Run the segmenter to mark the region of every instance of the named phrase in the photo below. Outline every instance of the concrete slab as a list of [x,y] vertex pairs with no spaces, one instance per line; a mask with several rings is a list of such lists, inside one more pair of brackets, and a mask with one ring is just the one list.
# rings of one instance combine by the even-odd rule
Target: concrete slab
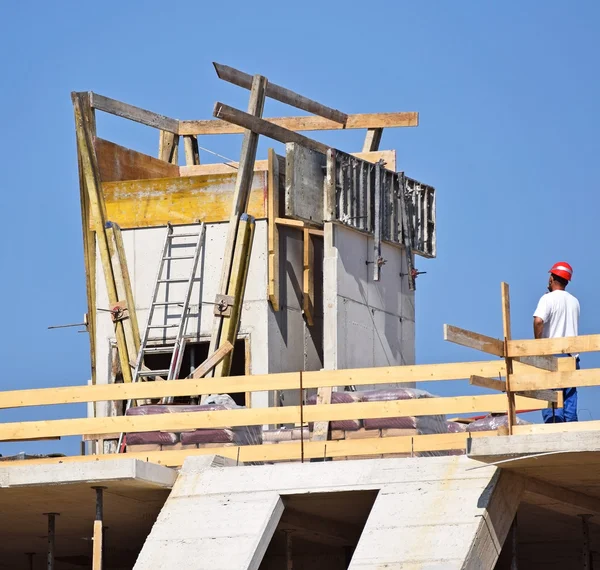
[[510,474],[501,474],[497,469],[468,470],[479,464],[465,457],[441,457],[426,459],[393,459],[238,467],[210,467],[194,458],[188,460],[140,555],[135,569],[164,568],[238,570],[258,567],[279,519],[285,512],[282,506],[292,496],[297,510],[301,505],[303,496],[308,498],[320,493],[331,494],[348,491],[379,491],[349,566],[353,570],[373,570],[385,567],[433,569],[493,568],[517,508],[522,488],[512,480]]
[[53,512],[60,514],[56,519],[56,570],[67,570],[74,567],[91,567],[91,540],[95,515],[95,486],[104,486],[104,523],[107,528],[106,568],[122,569],[131,568],[177,477],[177,471],[163,466],[136,460],[122,458],[114,461],[95,461],[46,465],[27,465],[25,460],[22,466],[0,467],[0,537],[0,559],[4,568],[29,568],[26,553],[34,553],[33,569],[46,568],[47,530],[47,519],[44,513]]

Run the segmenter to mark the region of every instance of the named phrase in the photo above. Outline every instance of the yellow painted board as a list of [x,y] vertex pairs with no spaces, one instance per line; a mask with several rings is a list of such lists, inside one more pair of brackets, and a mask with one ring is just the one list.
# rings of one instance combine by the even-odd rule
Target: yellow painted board
[[[165,225],[169,222],[173,224],[186,224],[195,223],[200,219],[207,223],[226,221],[229,217],[236,177],[236,171],[228,174],[214,174],[195,176],[112,182],[103,183],[102,187],[107,213],[107,219],[116,223],[123,229]],[[267,176],[265,171],[254,174],[251,190],[248,213],[255,218],[267,218]],[[90,225],[95,224],[92,218]]]

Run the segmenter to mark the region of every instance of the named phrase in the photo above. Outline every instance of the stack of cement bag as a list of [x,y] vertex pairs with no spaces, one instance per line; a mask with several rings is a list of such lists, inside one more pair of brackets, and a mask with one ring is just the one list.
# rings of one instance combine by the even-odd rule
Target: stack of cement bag
[[[137,452],[177,450],[210,447],[218,447],[244,445],[260,445],[262,441],[262,426],[242,426],[213,429],[193,429],[177,432],[152,431],[148,432],[130,432],[126,434],[127,452]],[[244,406],[237,406],[231,397],[227,395],[219,395],[210,399],[203,405],[146,405],[129,408],[126,415],[131,416],[150,415],[170,413],[209,412],[225,410],[242,409]]]
[[[374,418],[331,421],[331,440],[371,439],[400,436],[409,436],[447,433],[446,417],[442,415],[411,416],[384,418]],[[396,388],[355,392],[337,391],[332,393],[332,404],[359,402],[381,402],[435,397],[429,393],[423,390],[408,388]],[[381,455],[372,455],[340,457],[335,459],[354,459],[388,457],[432,456],[445,454],[445,452],[402,452],[400,453],[388,453]],[[308,405],[316,405],[316,396],[312,396],[307,400]],[[309,425],[311,431],[313,426]]]

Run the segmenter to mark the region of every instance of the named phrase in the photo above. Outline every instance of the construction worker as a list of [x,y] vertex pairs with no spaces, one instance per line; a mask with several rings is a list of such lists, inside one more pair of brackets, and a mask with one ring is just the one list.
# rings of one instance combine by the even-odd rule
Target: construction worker
[[[558,262],[549,270],[548,292],[541,297],[534,313],[533,323],[535,339],[578,336],[580,305],[577,299],[565,290],[572,277],[573,271],[572,267],[566,262]],[[543,409],[542,414],[545,423],[554,423],[578,421],[577,412],[577,388],[563,388],[564,404],[563,409]],[[576,359],[576,369],[580,369],[579,360],[579,355],[574,355]],[[574,356],[570,354],[559,354],[558,357],[565,356]]]

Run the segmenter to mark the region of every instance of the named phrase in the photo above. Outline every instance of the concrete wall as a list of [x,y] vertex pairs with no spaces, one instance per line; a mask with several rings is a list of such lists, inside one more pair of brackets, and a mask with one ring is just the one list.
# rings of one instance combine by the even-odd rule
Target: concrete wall
[[[322,264],[323,254],[322,240],[314,240],[315,278],[315,293],[314,326],[308,326],[302,312],[303,291],[303,233],[293,228],[280,227],[280,310],[276,313],[269,304],[268,334],[269,338],[269,372],[288,372],[302,370],[319,370],[323,368],[323,307],[322,296],[323,284],[322,280],[323,270]],[[299,393],[295,390],[281,392],[284,405],[299,405]]]
[[382,256],[387,261],[381,269],[381,279],[375,283],[373,279],[373,261],[373,240],[370,236],[340,225],[325,223],[324,292],[324,342],[325,368],[334,369],[415,364],[415,315],[414,292],[409,291],[408,285],[406,257],[402,248],[386,244],[382,244]]
[[[265,220],[257,220],[239,334],[248,337],[250,344],[250,372],[256,374],[267,373],[269,369],[268,354],[268,320],[269,306],[267,298],[267,225]],[[141,334],[146,323],[166,231],[165,227],[126,230],[122,232]],[[213,322],[213,305],[219,281],[227,228],[227,223],[207,224],[205,254],[197,273],[198,278],[193,288],[191,317],[188,322],[187,334],[196,335],[197,340],[209,340]],[[97,383],[107,383],[110,376],[110,344],[114,337],[114,328],[108,312],[97,312]],[[97,275],[97,307],[109,308],[102,266],[98,256]],[[168,278],[188,277],[191,266],[191,260],[174,261]],[[186,284],[169,284],[168,300],[178,300],[183,298]],[[157,309],[153,322],[176,323],[177,319],[166,317],[161,309]],[[254,394],[253,406],[267,406],[266,395]],[[182,226],[176,228],[175,233],[197,231],[197,226]],[[172,255],[185,255],[190,253],[193,247],[179,248]],[[99,415],[106,415],[106,404],[100,401],[97,406]],[[177,314],[174,309],[170,309],[169,314]],[[174,329],[168,329],[170,335],[174,335]],[[157,301],[166,300],[163,294]]]

